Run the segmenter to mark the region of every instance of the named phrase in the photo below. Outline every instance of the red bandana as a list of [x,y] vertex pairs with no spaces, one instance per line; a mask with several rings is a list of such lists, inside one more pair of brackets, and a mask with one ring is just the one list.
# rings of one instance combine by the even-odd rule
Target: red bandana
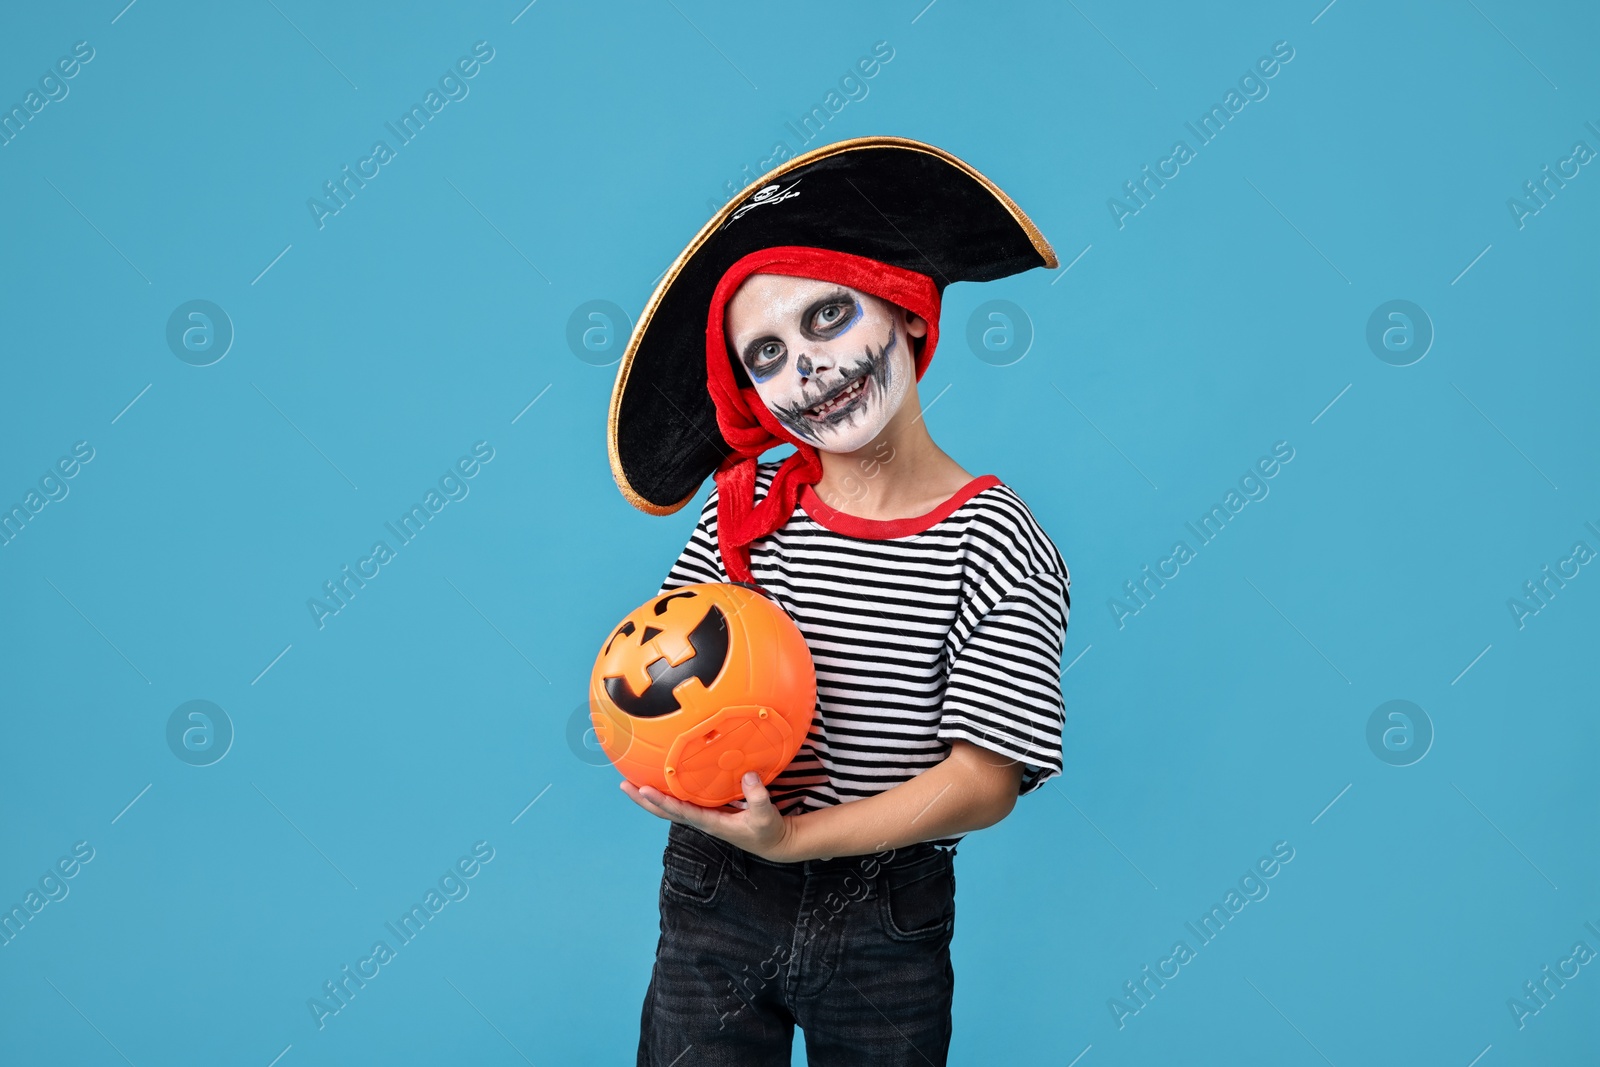
[[[885,300],[918,315],[928,323],[927,335],[915,360],[916,379],[920,380],[937,344],[940,292],[929,276],[857,255],[803,246],[777,246],[750,253],[733,264],[723,275],[710,302],[707,324],[707,380],[721,434],[733,450],[715,470],[718,491],[718,539],[725,569],[731,581],[752,583],[748,544],[782,527],[792,515],[803,487],[818,482],[823,472],[817,448],[794,437],[767,408],[753,387],[739,388],[724,336],[724,308],[742,282],[753,273],[794,276],[838,283]],[[757,460],[766,450],[783,443],[793,444],[797,450],[780,464],[766,497],[757,505],[754,500]]]

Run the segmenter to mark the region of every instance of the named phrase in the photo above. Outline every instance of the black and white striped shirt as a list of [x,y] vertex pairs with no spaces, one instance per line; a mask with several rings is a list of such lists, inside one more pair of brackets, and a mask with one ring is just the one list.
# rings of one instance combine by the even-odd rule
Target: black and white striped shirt
[[[1055,546],[1017,494],[992,474],[975,478],[936,509],[919,517],[889,520],[862,519],[828,506],[809,485],[786,525],[749,546],[752,577],[790,613],[808,644],[817,670],[818,703],[810,733],[792,763],[767,787],[780,813],[796,814],[877,794],[943,761],[954,739],[963,739],[1024,763],[1019,796],[1061,773],[1064,709],[1060,688],[1061,658],[1070,600],[1068,570]],[[729,581],[717,547],[717,491],[714,486],[690,539],[662,587],[663,592],[686,584]],[[778,462],[759,464],[755,497],[764,497]],[[938,845],[953,846],[964,834],[932,839]]]

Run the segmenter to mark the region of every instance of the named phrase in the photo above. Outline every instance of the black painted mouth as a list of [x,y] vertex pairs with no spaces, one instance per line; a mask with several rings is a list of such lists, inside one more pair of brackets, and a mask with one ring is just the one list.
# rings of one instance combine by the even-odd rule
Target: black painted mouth
[[[869,391],[872,367],[870,363],[862,366],[857,373],[843,381],[840,386],[804,411],[803,417],[815,424],[826,424],[837,421],[836,416],[855,410],[867,396]],[[857,382],[862,382],[863,386],[859,394],[849,403],[824,415],[812,415],[814,410],[829,403],[856,385]]]
[[[864,348],[862,360],[848,371],[838,386],[813,403],[803,406],[790,405],[774,413],[798,436],[814,443],[818,441],[817,430],[845,421],[861,409],[870,392],[876,389],[880,395],[886,396],[890,373],[890,354],[898,342],[898,331],[892,327],[888,340],[874,353],[869,344]],[[863,378],[868,379],[859,396],[853,401],[821,417],[815,417],[809,414],[811,410],[834,399]]]

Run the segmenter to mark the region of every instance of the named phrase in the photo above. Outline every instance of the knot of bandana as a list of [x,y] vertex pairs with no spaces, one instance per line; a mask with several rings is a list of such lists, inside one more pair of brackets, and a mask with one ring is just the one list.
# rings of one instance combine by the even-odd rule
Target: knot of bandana
[[[721,435],[733,450],[719,465],[714,475],[718,491],[718,543],[729,580],[754,584],[749,565],[749,545],[783,526],[793,513],[803,487],[819,482],[823,469],[817,448],[794,437],[767,408],[753,387],[739,387],[723,332],[726,304],[746,278],[757,273],[787,275],[837,283],[882,299],[914,313],[927,322],[927,334],[915,359],[915,377],[920,380],[937,345],[941,292],[930,276],[861,256],[806,246],[779,246],[751,252],[730,266],[718,283],[709,306],[706,335],[707,381]],[[765,496],[758,505],[754,500],[757,461],[766,450],[783,443],[795,445],[795,452],[782,461]]]

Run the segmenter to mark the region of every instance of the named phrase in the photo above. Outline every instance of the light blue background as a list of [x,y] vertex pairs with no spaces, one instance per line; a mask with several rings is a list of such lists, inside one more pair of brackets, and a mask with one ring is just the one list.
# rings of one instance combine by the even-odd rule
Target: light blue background
[[[1600,173],[1590,164],[1519,230],[1506,202],[1600,123],[1594,10],[1583,4],[1110,4],[717,5],[704,2],[359,5],[97,1],[8,11],[0,24],[0,101],[10,107],[79,39],[96,55],[1,153],[0,503],[10,507],[79,439],[96,456],[0,555],[4,639],[0,902],[10,906],[80,839],[97,855],[0,955],[0,1062],[80,1064],[627,1063],[657,935],[656,894],[665,829],[569,748],[565,732],[605,629],[660,583],[699,508],[656,519],[630,509],[609,478],[603,431],[613,373],[568,350],[567,317],[586,300],[611,300],[633,314],[745,164],[755,166],[878,40],[895,54],[811,144],[878,132],[921,138],[964,157],[1010,192],[1072,267],[947,291],[943,343],[922,384],[934,437],[970,471],[997,473],[1023,496],[1060,547],[1073,575],[1064,775],[960,847],[953,1063],[1458,1065],[1593,1063],[1600,1047],[1600,965],[1590,964],[1519,1031],[1505,1002],[1600,924],[1594,658],[1600,579],[1588,566],[1520,630],[1506,603],[1580,539],[1600,550],[1594,329]],[[496,850],[469,888],[320,1032],[306,1005],[479,839]],[[479,440],[496,455],[427,529],[320,630],[305,605]],[[1296,455],[1214,542],[1120,629],[1107,603],[1280,440]],[[322,230],[305,205],[481,39],[495,59]],[[1122,1030],[1107,1004],[1280,839],[1296,858]],[[1106,204],[1281,39],[1295,58],[1121,230]],[[191,698],[222,705],[238,732],[226,759],[195,769],[167,749],[167,716]],[[1394,768],[1366,747],[1367,716],[1396,697],[1424,707],[1438,734],[1422,762]],[[167,316],[193,298],[226,308],[237,337],[220,363],[191,367],[166,347]],[[1424,307],[1437,333],[1424,360],[1394,368],[1366,347],[1367,316],[1396,297]],[[967,319],[991,298],[1023,307],[1035,334],[1026,359],[997,368],[968,350]]]

